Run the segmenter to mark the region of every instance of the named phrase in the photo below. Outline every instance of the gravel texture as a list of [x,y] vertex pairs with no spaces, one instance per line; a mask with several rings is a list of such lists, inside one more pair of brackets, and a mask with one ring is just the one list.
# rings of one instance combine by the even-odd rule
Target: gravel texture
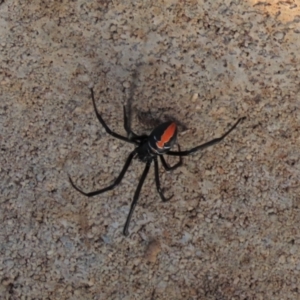
[[[300,162],[299,158],[300,98],[300,0],[266,2],[230,0],[184,1],[85,1],[81,0],[43,1],[0,0],[0,153],[0,299],[173,299],[300,299]],[[180,132],[178,138],[181,149],[187,149],[219,136],[240,117],[247,117],[222,143],[186,158],[182,167],[168,174],[161,168],[161,180],[167,196],[175,194],[168,203],[162,203],[155,189],[154,172],[152,168],[145,183],[126,238],[122,236],[122,230],[136,186],[143,170],[143,163],[134,161],[120,186],[104,194],[90,198],[84,197],[70,186],[68,173],[80,188],[88,192],[109,185],[118,174],[133,147],[108,135],[96,119],[90,96],[89,87],[94,87],[97,106],[103,117],[114,131],[124,135],[122,105],[130,108],[133,128],[139,133],[149,133],[158,122],[172,119],[178,121]]]

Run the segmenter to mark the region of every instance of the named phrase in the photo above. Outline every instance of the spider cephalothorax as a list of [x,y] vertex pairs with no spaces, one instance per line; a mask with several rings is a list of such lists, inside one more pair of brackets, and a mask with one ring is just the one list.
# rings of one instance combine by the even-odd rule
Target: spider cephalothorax
[[[136,147],[129,155],[121,172],[115,181],[110,185],[97,191],[86,193],[77,187],[69,177],[71,185],[79,192],[84,195],[90,197],[103,193],[116,187],[120,183],[126,172],[133,158],[137,158],[146,164],[145,168],[143,172],[136,190],[134,196],[128,216],[122,233],[127,236],[129,224],[143,184],[147,176],[151,164],[154,160],[156,188],[163,202],[164,201],[168,201],[172,196],[166,199],[160,186],[160,183],[157,157],[159,157],[163,166],[167,171],[174,170],[182,164],[181,156],[186,156],[215,144],[222,140],[234,129],[243,118],[238,119],[232,127],[220,137],[185,151],[171,151],[170,149],[175,145],[177,138],[177,127],[175,123],[170,121],[160,124],[152,131],[150,135],[137,135],[131,130],[124,106],[124,127],[127,133],[127,137],[122,136],[110,130],[97,110],[94,97],[93,89],[91,89],[91,94],[94,108],[97,118],[105,129],[107,133],[118,139],[134,144]],[[174,156],[180,156],[179,161],[174,166],[170,166],[164,159],[163,154]]]

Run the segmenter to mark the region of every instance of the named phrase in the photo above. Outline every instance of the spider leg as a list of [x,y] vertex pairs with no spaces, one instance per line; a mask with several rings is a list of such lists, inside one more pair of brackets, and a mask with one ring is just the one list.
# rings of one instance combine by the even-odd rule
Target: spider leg
[[220,137],[218,138],[216,138],[210,141],[195,147],[189,150],[183,151],[177,151],[179,152],[174,151],[170,151],[166,153],[167,155],[176,156],[187,156],[197,151],[202,150],[206,148],[214,145],[218,143],[224,139],[228,134],[236,128],[236,127],[245,117],[238,119],[236,123],[226,132]]
[[152,158],[154,159],[155,173],[155,178],[157,191],[159,194],[163,202],[169,201],[173,196],[173,195],[168,198],[165,198],[164,193],[163,195],[163,191],[160,186],[159,171],[158,166],[158,162],[157,157]]
[[128,157],[124,166],[121,172],[115,181],[110,185],[109,186],[99,190],[93,192],[85,193],[74,184],[70,176],[69,177],[70,182],[74,189],[75,189],[82,194],[86,196],[91,197],[105,192],[109,190],[113,189],[120,183],[124,176],[130,164],[136,153],[135,149]]
[[134,142],[136,141],[140,142],[145,139],[148,138],[148,135],[138,135],[132,131],[132,129],[130,127],[129,121],[126,113],[126,109],[124,105],[123,107],[124,117],[124,129],[126,130],[128,138],[129,139]]
[[141,177],[137,188],[134,195],[133,201],[132,201],[129,213],[127,217],[125,225],[124,226],[123,233],[126,237],[129,234],[128,229],[131,219],[133,213],[138,200],[141,189],[146,178],[152,161],[150,159],[146,164],[145,168]]
[[[169,171],[177,169],[178,167],[182,165],[183,161],[181,156],[180,155],[179,162],[174,165],[175,166],[170,166],[166,161],[163,156],[163,155],[158,156],[160,157],[162,164],[166,171]],[[180,147],[178,144],[178,148],[180,152]]]
[[124,105],[123,107],[124,121],[124,128],[127,133],[128,139],[130,139],[139,137],[138,135],[134,133],[130,127],[129,121],[126,113],[126,109]]
[[137,144],[137,142],[126,137],[120,135],[114,132],[110,129],[102,118],[96,107],[94,96],[94,93],[92,87],[91,90],[91,95],[95,112],[97,117],[99,121],[106,131],[109,134],[116,138],[130,143]]

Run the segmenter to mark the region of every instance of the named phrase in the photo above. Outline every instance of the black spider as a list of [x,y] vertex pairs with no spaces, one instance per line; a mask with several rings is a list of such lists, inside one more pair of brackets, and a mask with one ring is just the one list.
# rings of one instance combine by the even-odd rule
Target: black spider
[[[156,187],[162,201],[168,201],[172,196],[166,199],[160,186],[158,163],[157,157],[159,157],[164,168],[168,171],[173,170],[182,165],[182,156],[186,156],[203,149],[211,146],[223,140],[239,123],[243,118],[238,119],[236,123],[225,133],[220,137],[188,150],[184,151],[172,151],[170,150],[176,142],[177,136],[177,127],[175,123],[171,121],[163,123],[158,126],[152,131],[150,135],[137,135],[131,130],[126,113],[125,106],[123,107],[124,117],[124,127],[127,133],[127,137],[122,136],[110,130],[97,110],[95,102],[93,89],[91,89],[91,95],[95,112],[98,119],[105,129],[107,133],[118,139],[134,144],[136,147],[130,154],[121,172],[115,181],[109,186],[93,192],[86,193],[81,190],[75,185],[70,177],[69,178],[71,184],[77,191],[86,196],[91,197],[103,193],[116,187],[120,183],[126,172],[133,158],[137,158],[146,164],[145,168],[143,172],[136,190],[134,196],[128,216],[122,233],[126,236],[128,235],[128,227],[142,187],[148,173],[152,161],[154,161]],[[173,166],[170,166],[164,159],[163,154],[174,156],[179,156],[181,160]]]

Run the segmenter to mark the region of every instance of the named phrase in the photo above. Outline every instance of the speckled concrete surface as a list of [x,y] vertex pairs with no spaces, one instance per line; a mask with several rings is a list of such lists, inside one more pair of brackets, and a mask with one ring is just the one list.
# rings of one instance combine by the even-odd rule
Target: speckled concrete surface
[[[29,1],[6,0],[0,4],[0,94],[0,151],[1,228],[0,233],[0,299],[289,299],[300,299],[300,162],[299,158],[300,86],[300,4],[299,0],[262,2],[231,0],[138,2],[134,1]],[[155,120],[173,118],[181,122],[179,140],[182,149],[187,149],[220,135],[239,117],[246,116],[246,120],[220,144],[184,159],[184,166],[171,173],[161,172],[161,179],[167,195],[175,194],[170,203],[162,203],[155,189],[153,169],[146,180],[130,228],[130,237],[124,238],[121,233],[144,164],[134,161],[121,185],[114,190],[93,198],[86,198],[74,190],[68,182],[68,173],[87,192],[106,186],[118,175],[132,147],[107,135],[95,117],[89,91],[94,86],[98,109],[112,129],[123,134],[122,105],[129,103],[132,109],[132,124],[138,133],[148,133]]]

